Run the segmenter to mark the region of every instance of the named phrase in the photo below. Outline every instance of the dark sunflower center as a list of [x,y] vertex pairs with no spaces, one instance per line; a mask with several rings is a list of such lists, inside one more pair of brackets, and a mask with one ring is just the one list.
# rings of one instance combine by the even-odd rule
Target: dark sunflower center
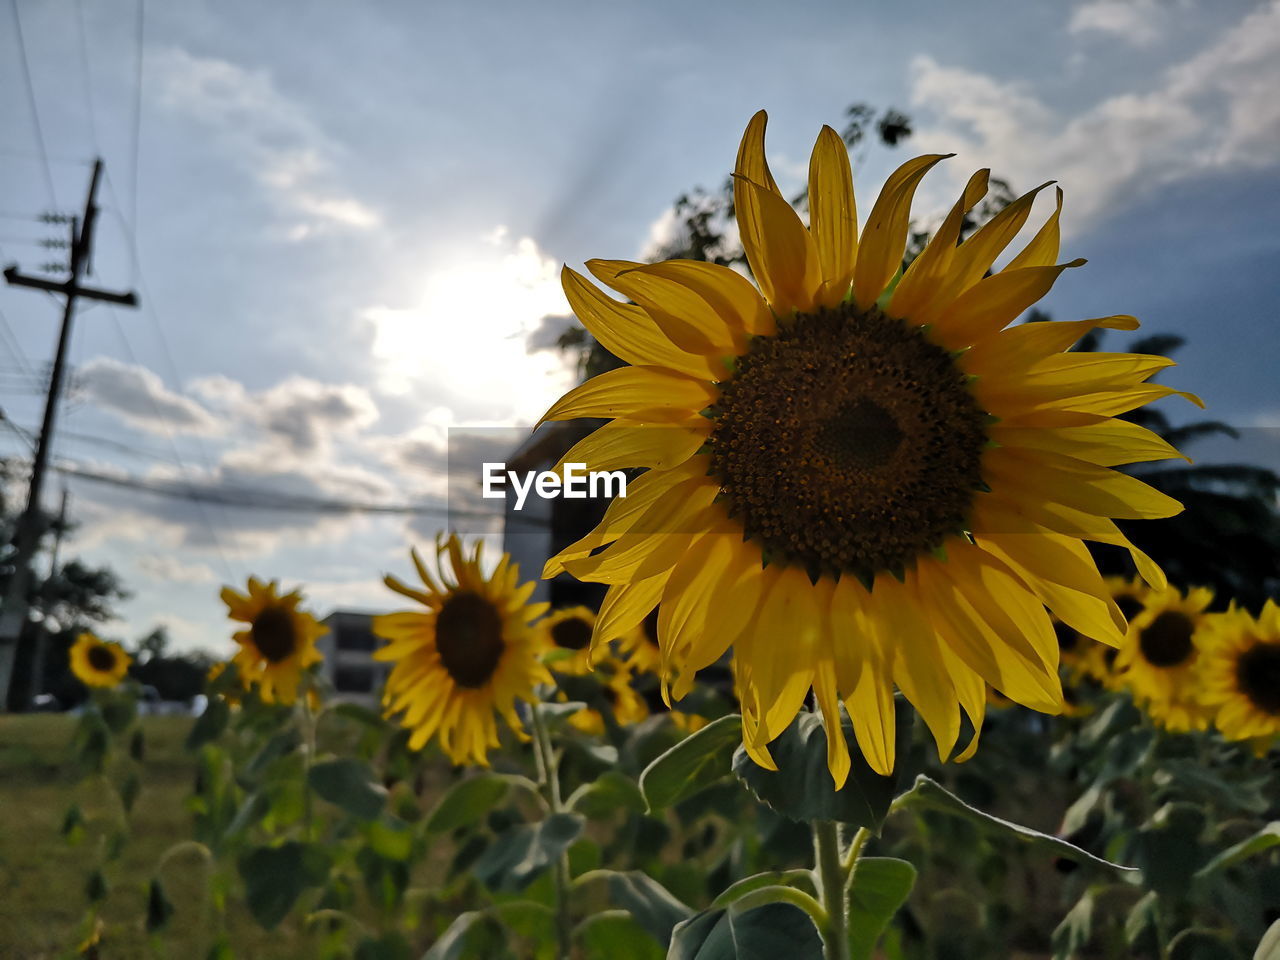
[[116,665],[116,656],[109,648],[99,645],[91,646],[87,655],[89,665],[97,672],[108,672],[114,669]]
[[554,624],[550,631],[552,641],[560,648],[575,651],[582,650],[588,646],[592,637],[592,626],[584,620],[578,617],[571,617]]
[[1129,594],[1123,594],[1115,597],[1115,601],[1126,621],[1132,620],[1143,608],[1143,604],[1136,596]]
[[798,317],[772,337],[757,338],[739,362],[736,374],[721,386],[710,445],[712,472],[720,481],[730,512],[763,547],[767,559],[804,567],[811,575],[852,573],[868,581],[880,572],[906,570],[918,556],[939,546],[947,536],[964,531],[975,491],[982,486],[981,455],[987,440],[986,419],[950,354],[901,321],[847,304]]
[[1280,715],[1280,643],[1257,643],[1241,655],[1237,661],[1237,686],[1258,709],[1273,715]]
[[642,620],[642,628],[645,639],[655,647],[659,646],[658,633],[658,608],[656,607]]
[[1178,666],[1189,658],[1193,650],[1192,638],[1194,624],[1186,614],[1178,611],[1163,611],[1139,633],[1139,646],[1143,657],[1154,666],[1164,668]]
[[279,663],[289,658],[297,650],[298,640],[294,619],[290,611],[280,606],[268,606],[255,617],[251,627],[251,634],[253,643],[264,659],[271,663]]
[[1060,650],[1060,651],[1067,652],[1073,651],[1077,646],[1079,639],[1079,633],[1073,628],[1061,622],[1054,622],[1054,630]]
[[505,648],[501,615],[491,602],[476,593],[463,592],[449,596],[436,617],[436,643],[443,666],[458,686],[471,689],[481,687],[492,677],[498,666]]

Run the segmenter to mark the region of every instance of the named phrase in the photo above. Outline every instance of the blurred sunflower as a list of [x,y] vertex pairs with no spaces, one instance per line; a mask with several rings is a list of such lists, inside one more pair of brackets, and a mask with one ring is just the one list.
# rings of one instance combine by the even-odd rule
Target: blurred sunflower
[[1181,504],[1112,466],[1180,456],[1154,433],[1114,416],[1178,391],[1145,381],[1172,362],[1161,356],[1064,352],[1089,329],[1137,327],[1131,316],[1007,326],[1048,291],[1060,273],[1084,261],[1057,264],[1060,205],[1025,248],[991,276],[994,261],[1024,225],[1038,190],[1015,201],[961,244],[957,242],[967,213],[987,192],[988,170],[974,175],[922,254],[899,277],[916,186],[942,155],[916,157],[891,175],[858,235],[848,151],[837,133],[824,126],[810,159],[808,229],[778,190],[765,161],[763,111],[747,127],[737,159],[733,197],[745,252],[759,289],[735,271],[708,263],[590,261],[590,272],[633,303],[620,303],[566,268],[562,280],[573,311],[602,345],[630,365],[593,378],[552,405],[545,419],[616,418],[571,449],[563,458],[592,470],[646,468],[593,532],[549,561],[544,572],[610,584],[594,634],[599,643],[628,633],[657,605],[664,693],[679,698],[689,691],[695,674],[732,647],[746,749],[758,765],[775,768],[767,746],[793,720],[812,688],[828,729],[828,766],[837,785],[851,768],[837,705],[845,702],[860,749],[876,771],[894,769],[894,684],[917,707],[946,757],[959,739],[961,707],[980,729],[989,683],[1020,704],[1054,714],[1062,709],[1057,644],[1045,606],[1079,632],[1118,645],[1125,622],[1082,542],[1093,540],[1127,547],[1145,579],[1163,587],[1161,570],[1119,532],[1112,518],[1160,518],[1178,513]]
[[1144,609],[1130,624],[1114,666],[1120,681],[1159,725],[1176,732],[1207,728],[1211,714],[1200,703],[1199,659],[1207,608],[1213,599],[1212,590],[1196,588],[1184,593],[1173,586],[1148,595]]
[[[644,700],[632,685],[632,672],[625,663],[610,657],[596,665],[594,675],[600,683],[600,692],[619,726],[630,726],[648,717],[649,711]],[[568,722],[578,730],[591,735],[600,736],[605,730],[604,718],[599,710],[587,707],[569,716]],[[563,701],[567,699],[562,693],[559,698]]]
[[[1070,646],[1070,653],[1063,647],[1063,662],[1069,666],[1069,674],[1075,678],[1088,677],[1106,689],[1118,691],[1122,686],[1116,667],[1116,660],[1119,650],[1115,647],[1077,634],[1077,639],[1073,644],[1062,632],[1058,632],[1060,646]],[[1127,623],[1132,621],[1144,608],[1145,600],[1151,593],[1150,588],[1140,581],[1113,576],[1105,577],[1105,582]],[[1055,632],[1069,628],[1059,623],[1055,624]]]
[[643,617],[627,634],[620,638],[618,643],[619,653],[636,672],[658,674],[662,659],[657,634],[658,611],[656,607]]
[[132,659],[119,644],[103,641],[91,632],[80,632],[69,652],[70,667],[74,676],[87,686],[101,688],[113,687],[119,684],[127,674]]
[[263,702],[291,705],[295,702],[304,671],[324,658],[315,646],[317,638],[328,631],[309,613],[298,608],[303,599],[299,589],[280,595],[277,580],[267,583],[250,576],[244,595],[229,587],[224,587],[220,595],[228,610],[229,619],[249,625],[232,636],[240,648],[232,659],[236,666],[245,689],[256,685]]
[[591,655],[591,643],[596,614],[589,608],[583,605],[555,610],[535,625],[544,659],[554,671],[571,675],[583,675],[592,672]]
[[535,583],[519,584],[518,568],[505,553],[489,576],[482,570],[482,541],[467,557],[456,534],[436,544],[436,574],[432,575],[415,550],[410,553],[424,589],[409,586],[392,576],[383,578],[388,588],[423,605],[426,610],[398,612],[374,617],[373,631],[388,641],[373,657],[394,663],[382,698],[388,715],[400,714],[400,724],[413,732],[408,745],[418,751],[435,735],[453,763],[488,766],[487,749],[500,745],[495,714],[501,714],[517,737],[528,739],[515,708],[517,698],[536,703],[535,684],[552,680],[537,657],[538,646],[531,622],[547,610],[547,603],[529,604]]
[[228,669],[236,670],[232,661],[222,661],[212,665],[206,673],[205,684],[206,692],[211,696],[218,696],[232,705],[238,705],[242,699],[240,695],[243,685],[239,683],[237,677],[226,677]]
[[1280,734],[1280,606],[1269,599],[1256,619],[1244,610],[1234,608],[1225,613],[1210,616],[1206,624],[1200,667],[1204,704],[1215,709],[1215,724],[1225,737],[1232,740],[1270,738]]

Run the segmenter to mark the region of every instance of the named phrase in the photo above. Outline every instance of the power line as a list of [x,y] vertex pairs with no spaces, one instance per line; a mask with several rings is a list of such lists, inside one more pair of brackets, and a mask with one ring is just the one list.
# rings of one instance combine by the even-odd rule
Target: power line
[[46,182],[46,187],[54,208],[58,206],[50,162],[40,120],[34,91],[34,87],[22,29],[21,20],[16,0],[10,0],[10,4],[19,50],[31,115]]
[[92,144],[95,154],[99,154],[97,125],[92,90],[92,84],[84,17],[83,0],[73,0],[79,55],[82,69],[83,91],[86,103]]
[[21,344],[11,326],[4,311],[0,308],[0,330],[4,331],[5,336],[11,344],[13,355],[18,364],[29,377],[36,379],[35,373],[22,348]]
[[[145,16],[145,0],[137,0],[137,8],[135,50],[136,75],[131,158],[131,210],[130,223],[133,231],[136,235],[138,220],[139,161],[144,58]],[[134,264],[135,272],[138,268],[137,259],[135,255]]]

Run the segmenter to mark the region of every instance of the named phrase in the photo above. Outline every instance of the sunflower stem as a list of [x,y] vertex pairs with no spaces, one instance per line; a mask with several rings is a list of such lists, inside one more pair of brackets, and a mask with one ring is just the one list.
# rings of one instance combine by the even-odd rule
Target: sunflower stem
[[[559,781],[558,762],[539,704],[533,704],[531,710],[535,760],[539,782],[546,792],[547,805],[553,815],[564,811]],[[572,948],[572,922],[569,906],[570,873],[567,854],[562,854],[557,860],[553,872],[556,901],[556,919],[558,951],[561,960],[570,960]]]
[[854,841],[847,867],[841,855],[839,832],[833,821],[814,821],[811,826],[814,838],[816,870],[822,906],[826,913],[826,923],[819,929],[824,945],[824,960],[850,960],[847,924],[847,904],[846,885],[861,845],[866,840],[861,830]]

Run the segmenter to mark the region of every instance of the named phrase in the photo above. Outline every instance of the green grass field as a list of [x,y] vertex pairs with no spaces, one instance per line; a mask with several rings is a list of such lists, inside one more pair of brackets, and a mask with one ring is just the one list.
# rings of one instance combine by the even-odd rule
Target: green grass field
[[[73,955],[83,933],[87,878],[98,863],[119,808],[115,793],[98,778],[81,782],[68,747],[77,718],[63,715],[0,716],[0,959],[37,960]],[[194,766],[181,745],[193,720],[185,717],[145,717],[142,722],[148,743],[142,789],[131,817],[132,834],[120,857],[105,868],[110,891],[101,914],[104,924],[100,955],[104,960],[154,956],[202,960],[210,946],[201,908],[206,881],[202,865],[193,855],[177,856],[166,866],[163,879],[177,912],[164,936],[149,942],[142,928],[147,884],[164,850],[190,836],[190,817],[181,800],[190,792]],[[239,955],[263,959],[307,956],[293,932],[283,928],[269,935],[258,929],[247,916],[233,909],[228,921]],[[71,846],[59,833],[70,803],[79,802],[88,824],[80,843]]]

